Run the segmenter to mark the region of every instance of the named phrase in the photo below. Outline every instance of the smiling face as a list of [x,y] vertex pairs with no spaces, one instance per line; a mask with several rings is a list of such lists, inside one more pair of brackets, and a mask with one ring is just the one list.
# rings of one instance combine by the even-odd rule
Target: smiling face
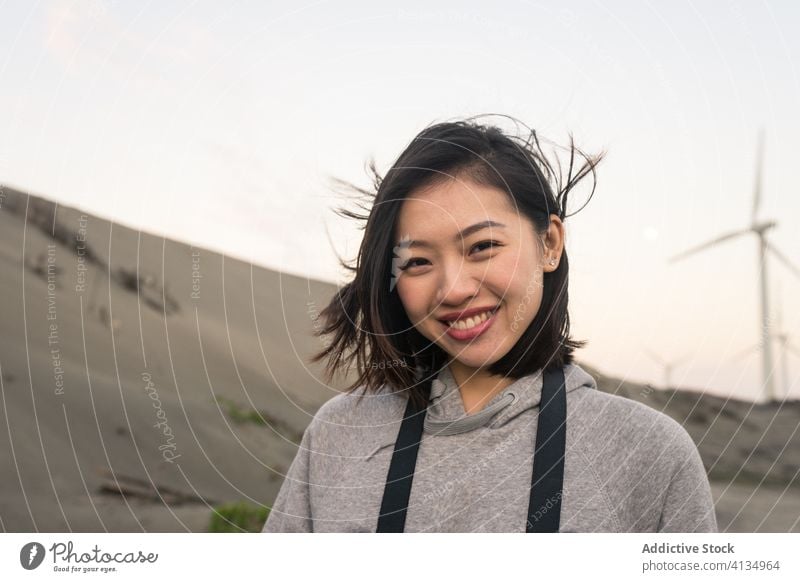
[[[543,273],[556,270],[563,246],[563,225],[556,215],[551,215],[547,236],[538,235],[532,222],[515,208],[509,195],[494,187],[480,185],[467,178],[456,177],[413,192],[402,204],[395,231],[395,254],[399,257],[397,291],[411,324],[427,339],[434,342],[461,366],[477,369],[486,367],[503,357],[516,343],[533,320],[541,304]],[[452,327],[441,320],[455,317],[466,311]]]

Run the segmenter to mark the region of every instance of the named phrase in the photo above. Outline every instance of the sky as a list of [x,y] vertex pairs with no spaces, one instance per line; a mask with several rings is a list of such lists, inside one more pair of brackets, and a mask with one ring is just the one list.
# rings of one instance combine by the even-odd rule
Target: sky
[[[566,222],[571,271],[570,298],[574,337],[589,341],[578,357],[607,374],[660,386],[666,382],[660,360],[677,361],[671,383],[726,396],[755,399],[764,395],[759,352],[748,350],[759,342],[758,247],[755,235],[742,236],[670,265],[669,257],[727,232],[750,226],[759,129],[765,136],[760,217],[778,222],[768,240],[800,266],[800,177],[795,171],[800,129],[800,40],[795,32],[800,6],[795,2],[646,2],[419,2],[130,2],[91,0],[40,2],[0,0],[0,181],[136,228],[209,248],[283,272],[344,284],[348,281],[335,256],[354,258],[363,232],[332,211],[348,201],[333,186],[333,177],[366,187],[366,164],[371,157],[384,172],[416,133],[431,123],[486,113],[514,116],[556,144],[566,145],[570,134],[586,152],[607,151],[590,204]],[[800,279],[774,260],[768,263],[771,316],[800,347]],[[788,354],[788,382],[784,382],[776,345],[775,386],[779,396],[800,397],[800,356]]]

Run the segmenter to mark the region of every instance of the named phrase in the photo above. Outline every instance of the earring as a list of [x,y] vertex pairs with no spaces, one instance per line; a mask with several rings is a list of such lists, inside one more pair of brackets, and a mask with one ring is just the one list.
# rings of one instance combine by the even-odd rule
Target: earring
[[550,258],[549,263],[552,266],[554,266],[556,263],[557,262],[555,258]]

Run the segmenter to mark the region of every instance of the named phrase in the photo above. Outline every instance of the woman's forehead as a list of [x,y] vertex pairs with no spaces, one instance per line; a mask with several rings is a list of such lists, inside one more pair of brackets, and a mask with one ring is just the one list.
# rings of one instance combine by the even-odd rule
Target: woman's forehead
[[403,201],[397,222],[415,223],[424,217],[427,222],[437,222],[454,228],[460,224],[461,228],[478,220],[492,219],[501,215],[507,220],[518,212],[510,195],[492,186],[487,186],[468,181],[450,180],[444,183],[413,192]]

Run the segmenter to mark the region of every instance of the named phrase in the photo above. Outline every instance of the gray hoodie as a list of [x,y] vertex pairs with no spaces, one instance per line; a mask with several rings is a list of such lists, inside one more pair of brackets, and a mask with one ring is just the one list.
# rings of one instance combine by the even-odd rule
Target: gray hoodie
[[[640,403],[596,390],[595,380],[578,365],[564,367],[567,392],[566,452],[560,526],[560,532],[716,532],[717,526],[709,483],[697,449],[685,429],[671,418]],[[425,431],[419,450],[405,527],[406,532],[525,532],[530,491],[534,444],[542,382],[541,371],[519,379],[492,398],[487,407],[504,400],[513,401],[482,426],[448,436]],[[310,423],[264,527],[263,532],[375,532],[390,460],[406,404],[406,397],[386,390],[368,394],[361,388],[352,393],[337,395],[322,406]],[[432,383],[428,416],[433,420],[468,419],[457,384],[446,366]]]

